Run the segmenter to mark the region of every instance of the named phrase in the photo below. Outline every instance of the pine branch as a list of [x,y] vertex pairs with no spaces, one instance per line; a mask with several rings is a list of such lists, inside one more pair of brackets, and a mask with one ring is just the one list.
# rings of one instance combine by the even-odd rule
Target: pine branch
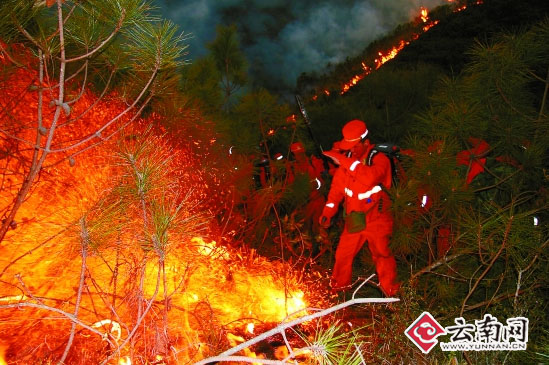
[[[547,76],[545,80],[541,80],[545,83],[544,91],[540,108],[538,116],[538,120],[542,120],[541,119],[544,114],[544,111],[548,93],[549,91],[549,66],[548,69]],[[536,130],[536,136],[539,130],[539,129]]]
[[[197,365],[205,365],[214,362],[232,361],[231,355],[232,355],[248,347],[264,340],[276,334],[282,334],[287,329],[302,323],[313,319],[322,317],[352,305],[370,303],[392,303],[401,300],[397,298],[354,298],[356,291],[368,281],[366,279],[355,291],[351,300],[344,302],[332,307],[322,310],[314,308],[306,308],[301,311],[317,310],[318,312],[298,318],[289,322],[283,323],[272,329],[224,352],[219,355],[205,359],[204,359],[194,364]],[[265,362],[265,364],[272,364],[269,362]],[[257,361],[262,359],[253,359]],[[281,362],[273,362],[277,364]]]
[[[518,269],[517,287],[516,288],[514,302],[514,306],[516,310],[516,308],[518,300],[518,296],[520,289],[521,285],[522,275],[530,269],[534,264],[538,258],[540,254],[541,253],[537,253],[532,259],[528,265],[523,269]],[[546,240],[540,247],[540,252],[542,252],[545,247],[549,244],[549,240]]]
[[493,257],[489,264],[477,279],[475,283],[466,296],[463,301],[460,312],[460,316],[462,316],[465,309],[466,303],[478,286],[484,277],[492,267],[497,259],[501,254],[506,246],[514,216],[511,216],[508,221],[505,229],[504,236],[502,243],[497,253]]
[[418,277],[422,275],[430,272],[440,266],[448,263],[466,254],[467,253],[458,253],[460,254],[456,254],[449,256],[445,256],[432,264],[422,269],[414,274],[410,277],[410,281],[414,280]]
[[123,24],[125,17],[126,13],[125,9],[123,9],[120,17],[115,28],[107,38],[102,41],[99,45],[90,51],[80,56],[74,57],[66,60],[67,63],[78,61],[84,59],[88,59],[97,52],[103,49],[104,46],[110,42],[113,38],[120,30]]

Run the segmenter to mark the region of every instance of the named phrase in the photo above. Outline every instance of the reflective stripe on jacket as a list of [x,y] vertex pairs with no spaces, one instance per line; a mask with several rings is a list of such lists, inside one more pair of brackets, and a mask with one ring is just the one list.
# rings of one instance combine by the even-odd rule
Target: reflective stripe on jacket
[[390,206],[390,199],[384,188],[388,190],[391,186],[391,167],[390,160],[383,153],[379,153],[374,156],[371,166],[367,166],[364,160],[374,146],[371,144],[362,157],[351,165],[350,169],[339,167],[334,175],[324,211],[325,215],[331,218],[337,211],[338,206],[343,200],[345,213],[348,214],[353,211],[361,211],[366,212],[378,204],[383,200],[381,210],[387,213]]

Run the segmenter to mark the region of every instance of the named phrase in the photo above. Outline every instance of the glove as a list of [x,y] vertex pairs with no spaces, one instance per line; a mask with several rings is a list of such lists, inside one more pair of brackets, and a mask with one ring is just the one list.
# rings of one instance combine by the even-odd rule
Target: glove
[[326,229],[329,228],[329,227],[331,223],[331,219],[328,217],[324,215],[322,215],[321,217],[320,215],[319,222],[320,226]]
[[[332,159],[334,163],[350,171],[351,168],[355,163],[360,161],[355,159],[347,157],[342,154],[336,152],[330,151],[326,151],[322,153],[328,157]],[[353,170],[354,172],[354,167]]]

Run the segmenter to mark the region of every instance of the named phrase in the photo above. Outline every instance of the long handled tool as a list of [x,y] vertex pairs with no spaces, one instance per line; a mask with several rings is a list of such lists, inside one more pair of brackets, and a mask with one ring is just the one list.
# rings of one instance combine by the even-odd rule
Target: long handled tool
[[297,103],[301,113],[307,126],[310,136],[313,141],[315,145],[319,150],[321,156],[323,156],[322,153],[324,152],[322,147],[315,137],[314,133],[311,126],[311,122],[308,115],[303,103],[303,102],[300,96],[296,94],[295,97]]

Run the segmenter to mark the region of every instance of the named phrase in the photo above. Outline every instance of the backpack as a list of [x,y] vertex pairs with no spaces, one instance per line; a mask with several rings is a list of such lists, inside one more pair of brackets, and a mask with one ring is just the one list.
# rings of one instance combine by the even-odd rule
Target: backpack
[[402,157],[400,153],[400,147],[394,144],[390,143],[383,143],[381,144],[376,144],[373,149],[371,149],[365,161],[367,166],[372,166],[373,158],[379,153],[383,153],[388,157],[391,164],[391,170],[392,186],[397,186],[400,181],[405,181],[405,177],[404,170],[401,163]]

